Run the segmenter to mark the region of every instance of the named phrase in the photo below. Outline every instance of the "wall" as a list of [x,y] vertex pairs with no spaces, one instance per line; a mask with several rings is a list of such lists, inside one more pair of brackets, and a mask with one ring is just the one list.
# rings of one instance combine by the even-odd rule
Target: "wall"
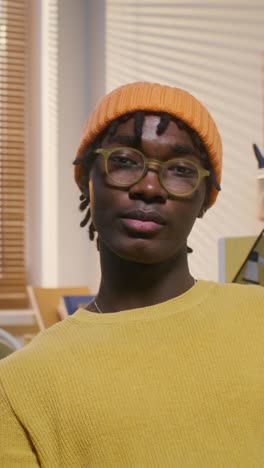
[[82,216],[78,209],[79,201],[79,192],[73,180],[73,162],[84,123],[98,98],[103,94],[105,82],[104,40],[105,9],[103,0],[92,2],[85,0],[31,0],[30,17],[30,30],[31,44],[28,83],[28,171],[28,189],[27,258],[29,283],[44,286],[89,285],[94,291],[97,287],[99,275],[98,255],[94,244],[89,241],[87,230],[79,227]]
[[80,138],[82,129],[87,118],[100,96],[104,93],[105,85],[105,64],[104,60],[105,38],[104,31],[105,15],[104,2],[100,0],[95,2],[84,0],[60,0],[59,7],[60,11],[59,20],[59,74],[58,78],[59,124],[59,159],[58,164],[60,173],[58,178],[59,188],[59,218],[58,235],[59,239],[58,284],[63,285],[89,285],[93,291],[97,287],[99,272],[98,254],[95,247],[95,243],[89,240],[87,228],[80,229],[79,225],[84,216],[78,210],[80,192],[73,180],[73,168],[72,164]]

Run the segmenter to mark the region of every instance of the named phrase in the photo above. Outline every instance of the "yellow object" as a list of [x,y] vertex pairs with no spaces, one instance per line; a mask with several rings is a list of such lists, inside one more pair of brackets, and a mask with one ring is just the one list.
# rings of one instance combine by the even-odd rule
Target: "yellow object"
[[227,282],[232,282],[232,281],[239,270],[244,261],[248,255],[256,240],[256,236],[249,236],[247,237],[241,237],[225,238],[221,239],[221,250],[222,258],[220,258],[220,262],[222,262],[224,267],[224,281]]
[[181,296],[153,306],[111,314],[98,314],[79,309],[73,316],[41,333],[28,345],[0,362],[0,466],[4,468],[41,466],[45,468],[90,467],[132,467],[263,468],[264,464],[264,291],[263,287],[223,284],[198,281],[195,286]]
[[[140,110],[152,112],[164,112],[180,119],[197,132],[203,141],[206,149],[219,186],[221,181],[222,161],[222,145],[221,138],[215,123],[212,117],[208,111],[196,98],[186,91],[179,88],[163,85],[157,83],[139,82],[122,85],[105,96],[99,101],[96,108],[89,118],[85,126],[83,134],[77,153],[76,163],[83,152],[112,121],[123,115]],[[75,179],[79,187],[82,189],[81,177],[82,169],[78,163],[75,167]],[[217,197],[219,191],[212,184],[209,206],[212,206]]]
[[63,295],[85,295],[91,293],[87,287],[70,287],[48,288],[32,286],[28,286],[28,293],[31,303],[32,308],[37,316],[40,316],[43,323],[43,328],[47,328],[51,326],[60,321],[60,317],[58,313],[58,308],[60,300]]
[[259,236],[255,239],[254,243],[245,259],[234,278],[233,281],[234,282],[242,284],[258,284],[264,287],[264,270],[263,272],[264,264],[264,230],[262,230]]

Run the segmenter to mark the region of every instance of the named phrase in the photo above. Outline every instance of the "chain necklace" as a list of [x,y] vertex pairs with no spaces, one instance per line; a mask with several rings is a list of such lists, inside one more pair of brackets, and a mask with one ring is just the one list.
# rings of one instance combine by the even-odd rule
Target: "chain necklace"
[[103,312],[99,307],[95,299],[94,300],[94,304],[96,308],[98,313],[102,314]]
[[[96,299],[94,299],[94,301],[93,301],[95,306],[98,313],[102,314],[104,313],[99,307],[96,301]],[[193,286],[197,283],[197,279],[194,279],[194,283]]]

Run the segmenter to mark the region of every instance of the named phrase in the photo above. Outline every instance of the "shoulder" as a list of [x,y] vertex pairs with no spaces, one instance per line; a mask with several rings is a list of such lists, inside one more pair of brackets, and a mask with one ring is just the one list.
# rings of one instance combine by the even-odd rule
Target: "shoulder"
[[264,287],[256,285],[248,285],[233,283],[219,283],[211,281],[200,280],[205,290],[209,290],[211,294],[215,295],[224,296],[230,298],[247,298],[259,300],[263,301],[264,295]]
[[264,323],[264,287],[253,285],[247,285],[228,283],[222,283],[204,282],[204,287],[208,289],[207,301],[204,302],[208,305],[208,309],[219,313],[222,319],[228,321],[234,318],[245,321],[245,322],[250,321],[251,324],[259,325],[263,331]]
[[3,383],[21,380],[21,382],[27,378],[31,378],[32,376],[39,377],[44,374],[47,369],[56,367],[56,362],[61,359],[62,356],[66,356],[68,351],[71,347],[70,342],[72,334],[71,330],[75,328],[73,321],[69,318],[39,333],[29,344],[0,361],[0,376]]
[[244,300],[248,300],[252,301],[257,304],[264,306],[264,287],[255,285],[248,285],[229,283],[216,283],[216,292],[220,295],[222,295],[231,299],[232,298],[239,301]]

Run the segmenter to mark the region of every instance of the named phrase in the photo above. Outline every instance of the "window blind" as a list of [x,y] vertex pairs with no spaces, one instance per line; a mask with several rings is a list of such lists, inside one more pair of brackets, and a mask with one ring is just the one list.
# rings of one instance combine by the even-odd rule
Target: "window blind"
[[26,34],[27,28],[27,0],[0,0],[0,309],[7,308],[26,308],[28,304],[26,289],[25,254],[24,224],[25,220],[25,140],[25,89],[27,42]]

